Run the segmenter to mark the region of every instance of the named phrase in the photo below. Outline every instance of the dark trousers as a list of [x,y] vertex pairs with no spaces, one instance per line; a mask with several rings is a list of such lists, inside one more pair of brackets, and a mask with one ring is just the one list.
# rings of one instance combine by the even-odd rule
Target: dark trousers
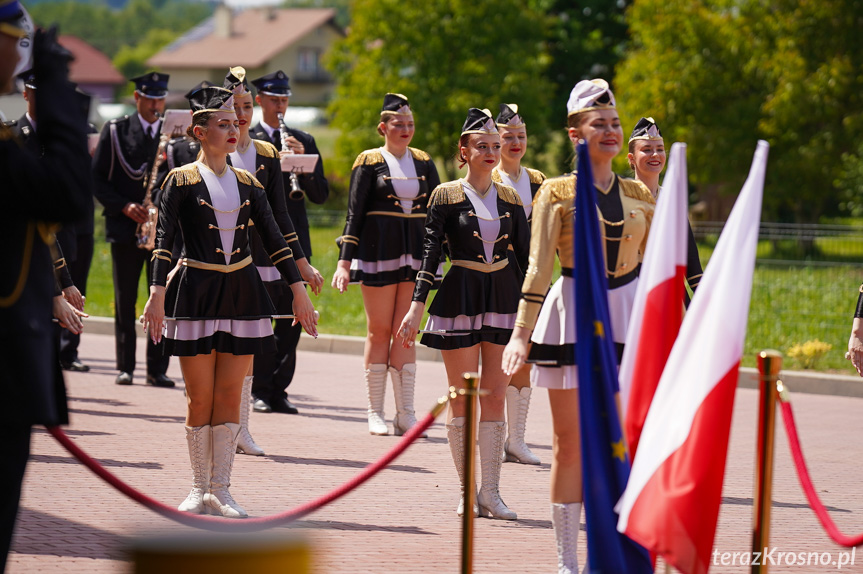
[[[296,365],[296,350],[303,327],[299,324],[292,326],[292,319],[275,320],[274,334],[277,352],[255,355],[254,360],[252,393],[255,397],[269,402],[277,398],[288,396],[285,391],[292,381]],[[283,283],[278,284],[278,288],[273,288],[267,283],[268,291],[275,307],[280,313],[292,311],[286,311],[292,309],[293,295],[290,289]]]
[[21,487],[30,450],[31,427],[26,425],[0,425],[0,430],[4,439],[3,454],[0,458],[0,574],[5,570],[7,556],[10,548],[19,506]]
[[[71,262],[67,262],[72,280],[81,293],[86,296],[86,289],[94,248],[94,239],[93,234],[80,234],[76,236],[77,246],[77,254],[75,260]],[[61,329],[59,360],[64,363],[72,363],[78,359],[78,348],[80,341],[80,335],[72,333],[65,329]]]
[[[115,302],[115,326],[116,368],[120,371],[132,373],[135,369],[136,333],[138,318],[136,314],[136,306],[139,282],[142,270],[146,264],[148,278],[151,274],[151,252],[139,248],[133,243],[111,243]],[[169,356],[163,356],[163,344],[154,345],[151,339],[147,336],[147,375],[163,375],[168,368]]]

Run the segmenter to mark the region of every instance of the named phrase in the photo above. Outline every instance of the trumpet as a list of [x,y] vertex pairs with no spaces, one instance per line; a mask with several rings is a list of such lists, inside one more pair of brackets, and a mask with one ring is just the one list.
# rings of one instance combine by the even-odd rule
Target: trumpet
[[[294,200],[301,200],[305,197],[305,193],[301,187],[296,173],[291,172],[289,177],[291,189],[288,194],[289,199]],[[281,138],[281,146],[284,153],[294,154],[294,153],[287,140],[289,136],[287,127],[284,121],[284,115],[279,112],[278,116]]]

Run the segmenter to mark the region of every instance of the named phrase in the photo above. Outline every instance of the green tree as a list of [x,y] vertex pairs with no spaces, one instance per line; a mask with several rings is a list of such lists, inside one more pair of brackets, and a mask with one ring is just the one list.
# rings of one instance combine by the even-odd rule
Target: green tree
[[355,0],[349,34],[333,48],[328,63],[339,81],[331,110],[334,126],[342,130],[336,146],[338,173],[346,174],[358,152],[382,144],[376,130],[383,95],[387,92],[403,93],[410,99],[417,125],[413,144],[445,162],[439,166],[443,178],[455,176],[454,156],[461,127],[469,107],[488,107],[496,115],[499,102],[518,103],[532,135],[545,132],[545,117],[552,86],[544,74],[549,62],[543,39],[542,16],[517,0],[504,0],[494,3],[466,3],[449,0],[429,0],[424,3],[407,3],[396,0]]
[[[143,40],[134,46],[122,46],[112,62],[124,77],[129,78],[141,75],[149,70],[146,61],[165,46],[175,39],[176,34],[170,30],[160,29],[150,29]],[[127,83],[122,90],[122,95],[130,95],[134,89],[133,84]]]
[[765,192],[764,210],[769,217],[806,222],[817,221],[820,216],[836,213],[840,202],[836,178],[845,155],[855,153],[863,120],[861,57],[863,53],[863,0],[637,0],[628,13],[633,47],[617,70],[616,86],[623,119],[627,126],[644,114],[656,117],[668,141],[687,141],[690,180],[697,185],[717,185],[727,192],[737,192],[747,173],[757,138],[771,142],[769,169]]

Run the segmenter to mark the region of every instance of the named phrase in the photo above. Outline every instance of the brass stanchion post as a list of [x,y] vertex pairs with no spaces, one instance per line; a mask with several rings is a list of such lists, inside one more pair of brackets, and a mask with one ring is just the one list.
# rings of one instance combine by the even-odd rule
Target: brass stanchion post
[[[758,354],[757,359],[760,376],[759,387],[760,388],[758,434],[755,473],[753,531],[752,550],[755,556],[762,556],[769,543],[770,519],[771,513],[776,401],[777,395],[777,383],[782,361],[782,354],[774,350],[764,350]],[[751,566],[751,574],[768,574],[768,567],[763,559]]]
[[[466,388],[457,394],[465,394],[465,438],[464,467],[465,471],[464,510],[462,528],[462,574],[471,574],[473,570],[473,526],[474,518],[473,509],[476,503],[475,482],[475,456],[477,425],[477,402],[479,377],[478,373],[463,373]],[[456,389],[451,388],[451,396]]]

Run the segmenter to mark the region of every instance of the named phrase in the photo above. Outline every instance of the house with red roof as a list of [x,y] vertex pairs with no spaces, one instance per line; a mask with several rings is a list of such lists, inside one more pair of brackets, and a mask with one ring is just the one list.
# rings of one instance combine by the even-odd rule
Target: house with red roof
[[74,56],[74,60],[70,63],[69,70],[70,80],[76,83],[82,91],[92,95],[101,103],[113,102],[117,87],[126,83],[126,79],[122,75],[113,65],[109,57],[77,36],[61,35],[57,41]]
[[344,36],[344,30],[335,23],[336,11],[331,9],[280,9],[268,7],[235,12],[223,3],[216,7],[214,15],[150,58],[147,64],[152,68],[170,74],[169,89],[172,94],[182,94],[205,79],[220,86],[230,66],[242,66],[246,69],[248,78],[253,79],[281,68],[289,77],[292,91],[291,105],[325,105],[335,89],[335,81],[322,65],[322,56],[336,40]]

